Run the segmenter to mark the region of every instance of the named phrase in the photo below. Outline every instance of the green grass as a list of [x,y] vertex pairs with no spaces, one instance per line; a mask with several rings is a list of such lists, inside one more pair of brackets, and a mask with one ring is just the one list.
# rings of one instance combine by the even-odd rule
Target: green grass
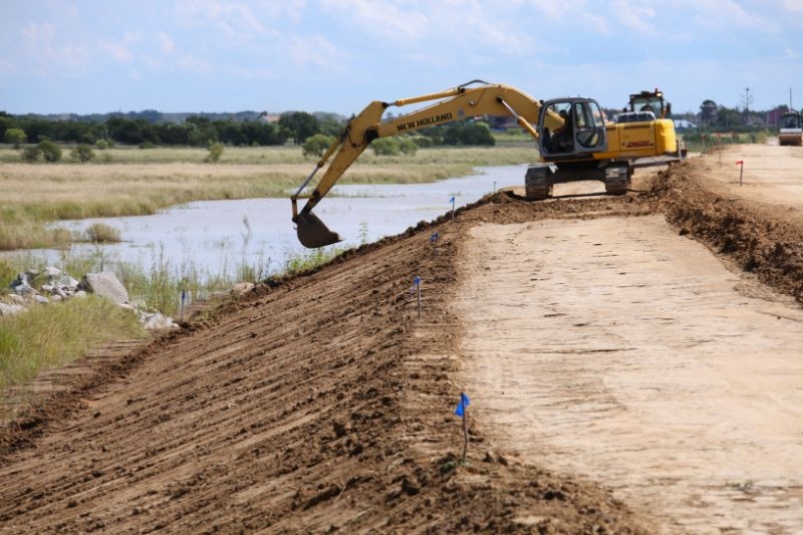
[[92,348],[110,340],[132,339],[144,336],[144,331],[133,312],[122,308],[106,299],[88,295],[85,299],[75,298],[62,303],[33,307],[22,313],[0,317],[0,392],[6,392],[11,387],[26,385],[42,370],[56,368],[83,356]]

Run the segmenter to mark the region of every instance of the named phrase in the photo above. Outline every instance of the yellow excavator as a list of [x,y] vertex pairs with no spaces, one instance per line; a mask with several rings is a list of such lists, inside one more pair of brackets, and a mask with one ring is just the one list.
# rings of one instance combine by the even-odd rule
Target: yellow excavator
[[664,119],[668,119],[671,114],[671,104],[665,100],[663,92],[657,88],[653,91],[647,90],[632,94],[629,97],[628,105],[624,111],[637,112],[648,111],[653,113],[657,118]]
[[[335,140],[291,198],[293,219],[300,243],[308,248],[319,248],[342,241],[338,234],[329,230],[312,210],[373,140],[412,132],[422,128],[482,116],[506,116],[515,118],[518,124],[534,138],[539,152],[539,162],[529,167],[525,176],[525,198],[539,201],[552,195],[553,184],[583,180],[599,180],[604,182],[607,193],[618,195],[627,193],[634,167],[645,165],[662,165],[682,159],[681,147],[671,120],[652,117],[648,120],[617,123],[607,121],[598,103],[591,98],[573,97],[539,100],[514,87],[476,80],[445,91],[390,102],[374,101],[349,121],[339,138]],[[382,115],[390,106],[400,107],[432,101],[437,102],[413,112],[383,120]],[[309,195],[301,195],[319,170],[333,157],[323,176]],[[308,200],[299,212],[297,202],[300,198]]]

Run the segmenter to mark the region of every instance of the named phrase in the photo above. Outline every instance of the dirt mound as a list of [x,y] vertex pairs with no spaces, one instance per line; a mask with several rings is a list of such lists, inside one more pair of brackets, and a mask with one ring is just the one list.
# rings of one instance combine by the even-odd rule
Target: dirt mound
[[[402,235],[348,252],[330,264],[303,276],[264,284],[204,324],[192,326],[117,359],[100,361],[97,374],[37,405],[0,432],[0,524],[4,533],[141,532],[382,532],[651,533],[649,523],[612,498],[608,489],[501,456],[484,437],[483,424],[470,418],[468,464],[461,463],[463,437],[459,419],[453,414],[461,389],[456,382],[460,321],[449,309],[457,283],[462,242],[469,227],[485,222],[508,223],[550,218],[592,218],[602,216],[637,216],[660,210],[685,233],[703,239],[768,282],[800,296],[794,229],[708,192],[687,165],[660,176],[654,191],[619,197],[574,197],[532,204],[508,192],[481,201],[431,223],[421,223]],[[414,277],[421,279],[422,309],[412,288]]]
[[798,302],[803,303],[803,229],[796,214],[778,206],[731,196],[721,188],[707,180],[705,165],[701,159],[659,173],[653,185],[654,209],[665,214],[668,221],[679,228],[679,232],[706,244],[713,252],[731,261],[738,270],[755,274],[759,281],[783,293],[793,296]]

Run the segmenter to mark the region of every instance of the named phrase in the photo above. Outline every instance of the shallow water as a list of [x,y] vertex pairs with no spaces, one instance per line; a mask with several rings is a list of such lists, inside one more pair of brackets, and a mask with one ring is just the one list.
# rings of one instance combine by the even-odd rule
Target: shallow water
[[[124,242],[102,246],[83,244],[73,245],[71,255],[99,255],[108,268],[121,261],[149,270],[153,266],[169,266],[172,273],[181,277],[195,272],[203,279],[216,276],[235,277],[239,266],[259,268],[266,275],[284,270],[289,259],[298,257],[310,251],[299,244],[291,218],[291,204],[288,198],[255,199],[194,202],[170,208],[154,215],[62,221],[57,224],[78,232],[97,222],[117,228]],[[523,185],[526,165],[481,168],[476,175],[449,179],[429,184],[391,185],[352,185],[336,186],[313,211],[329,228],[342,236],[345,241],[330,247],[350,247],[400,233],[422,221],[429,221],[452,211],[452,196],[455,209],[471,203],[498,188]],[[40,250],[33,253],[34,257],[46,257],[50,263],[58,263],[58,251]]]

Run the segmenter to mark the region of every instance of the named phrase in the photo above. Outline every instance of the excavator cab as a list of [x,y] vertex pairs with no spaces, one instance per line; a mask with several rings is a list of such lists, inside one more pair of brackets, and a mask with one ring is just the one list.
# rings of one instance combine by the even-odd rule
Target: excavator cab
[[[605,149],[607,144],[605,123],[602,111],[598,103],[592,99],[576,97],[545,100],[540,112],[539,123],[541,133],[539,140],[539,148],[545,161],[552,161],[582,158]],[[561,117],[562,123],[550,129],[548,125],[553,124],[555,115]]]

